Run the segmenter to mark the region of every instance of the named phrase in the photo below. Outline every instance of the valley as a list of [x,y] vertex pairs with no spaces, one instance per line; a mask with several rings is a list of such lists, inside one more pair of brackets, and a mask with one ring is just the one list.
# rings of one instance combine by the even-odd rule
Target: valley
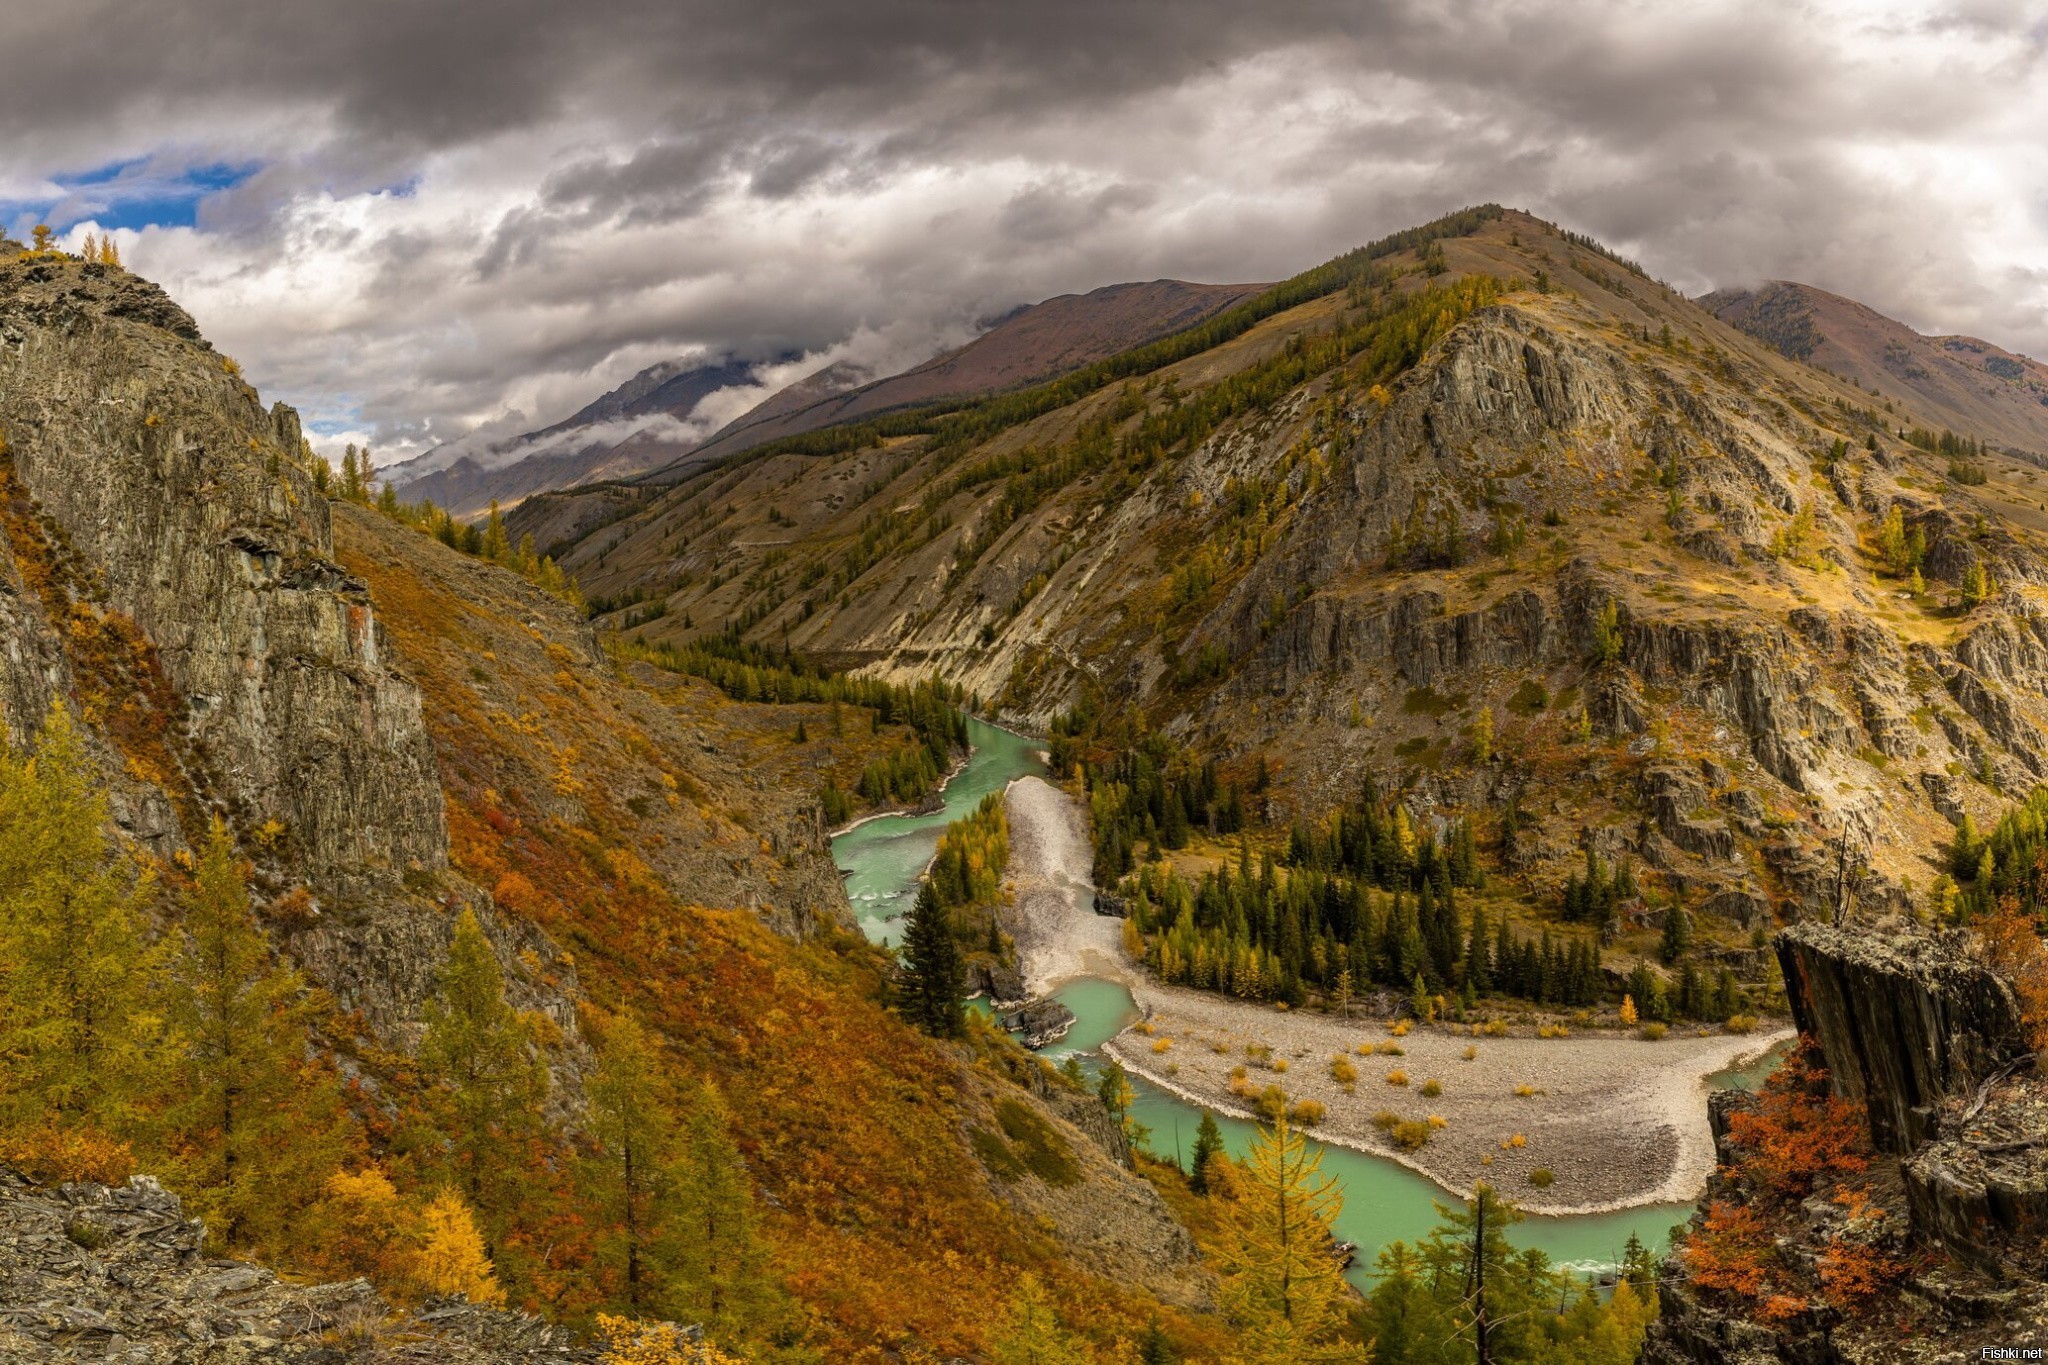
[[[2033,1045],[2048,1014],[2042,780],[2048,777],[2048,521],[2017,401],[1994,431],[1936,427],[1971,410],[1801,363],[1771,328],[1735,328],[1594,241],[1488,204],[1388,236],[1272,286],[1148,286],[1047,301],[932,368],[770,408],[777,425],[634,476],[543,490],[467,519],[314,455],[297,412],[262,400],[169,297],[116,263],[12,243],[0,253],[1,637],[0,1232],[51,1252],[0,1256],[0,1287],[38,1305],[93,1285],[89,1312],[0,1311],[0,1342],[40,1360],[130,1334],[246,1336],[366,1365],[437,1331],[451,1359],[741,1359],[759,1362],[1440,1362],[1479,1264],[1518,1311],[1499,1360],[1804,1361],[1835,1335],[1923,1341],[2036,1311]],[[262,1293],[232,1327],[196,1326],[219,1294],[171,1266],[198,1257]],[[108,1276],[109,1257],[146,1269],[154,1298]],[[594,421],[664,391],[660,367]]]

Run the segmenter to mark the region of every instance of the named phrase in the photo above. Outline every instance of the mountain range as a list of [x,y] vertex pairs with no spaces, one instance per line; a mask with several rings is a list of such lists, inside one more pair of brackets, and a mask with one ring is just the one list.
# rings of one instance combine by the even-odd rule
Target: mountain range
[[792,362],[794,354],[756,363],[729,359],[691,367],[670,361],[649,368],[559,423],[470,452],[457,445],[441,447],[384,471],[384,478],[409,501],[427,499],[465,518],[481,515],[493,500],[508,508],[537,492],[641,476],[657,470],[668,479],[750,445],[914,405],[989,394],[1064,372],[1191,324],[1257,291],[1257,285],[1215,286],[1160,279],[1149,283],[1112,285],[1081,295],[1064,295],[1008,312],[973,341],[896,375],[879,378],[852,362],[836,362],[770,395],[722,427],[700,432],[692,422],[702,401],[721,391],[759,387],[755,374],[766,365]]

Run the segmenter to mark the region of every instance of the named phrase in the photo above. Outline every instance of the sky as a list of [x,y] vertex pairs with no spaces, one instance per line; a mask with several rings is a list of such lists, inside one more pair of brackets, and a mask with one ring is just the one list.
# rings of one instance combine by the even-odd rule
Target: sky
[[655,362],[804,357],[763,374],[779,381],[842,358],[887,372],[921,360],[1016,304],[1127,280],[1271,281],[1392,230],[1470,203],[1500,201],[1594,235],[1687,293],[1772,278],[1794,278],[1853,296],[1926,332],[1969,332],[2036,356],[2048,346],[2048,0],[1901,4],[1556,0],[772,0],[179,0],[78,0],[11,13],[0,65],[0,222],[18,236],[45,220],[68,242],[111,229],[129,266],[166,286],[262,391],[300,407],[324,449],[368,442],[384,464],[462,436],[476,441],[545,426]]

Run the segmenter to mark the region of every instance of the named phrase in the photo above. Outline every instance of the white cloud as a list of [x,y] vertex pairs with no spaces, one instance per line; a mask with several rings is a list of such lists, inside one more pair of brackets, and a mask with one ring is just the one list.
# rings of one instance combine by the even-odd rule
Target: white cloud
[[1465,203],[1497,199],[1595,233],[1688,291],[1768,276],[1799,278],[1852,295],[1928,331],[1972,331],[2036,354],[2048,353],[2048,167],[2038,131],[2048,120],[2043,6],[1714,3],[1270,4],[1073,6],[1072,13],[921,5],[643,8],[602,0],[568,36],[501,1],[439,27],[423,6],[284,4],[246,15],[207,50],[139,5],[102,0],[134,21],[41,26],[35,41],[0,54],[0,110],[19,134],[0,159],[0,196],[50,198],[55,176],[161,151],[166,165],[261,160],[263,172],[203,204],[197,225],[116,233],[130,262],[163,282],[266,391],[396,458],[475,430],[481,442],[552,422],[657,360],[699,354],[805,358],[705,402],[705,421],[836,358],[896,369],[969,334],[975,319],[1046,295],[1165,275],[1216,281],[1277,278],[1386,231]]

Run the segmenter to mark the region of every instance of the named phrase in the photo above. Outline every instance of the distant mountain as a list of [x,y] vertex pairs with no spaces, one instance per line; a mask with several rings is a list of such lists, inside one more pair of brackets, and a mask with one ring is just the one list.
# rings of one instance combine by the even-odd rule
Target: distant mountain
[[842,360],[782,389],[710,436],[686,421],[706,397],[723,389],[752,384],[762,363],[785,363],[795,356],[684,367],[672,362],[651,367],[562,421],[544,429],[471,449],[453,442],[385,472],[409,502],[427,498],[465,518],[480,515],[494,499],[507,509],[538,493],[633,477],[664,467],[671,478],[751,445],[906,406],[994,392],[1056,375],[1182,328],[1257,292],[1259,285],[1207,285],[1159,279],[1148,283],[1112,285],[1083,295],[1065,295],[1012,311],[974,341],[892,377],[877,379],[870,368]]
[[833,373],[825,370],[744,414],[691,452],[692,459],[671,473],[685,473],[701,459],[718,458],[768,441],[919,404],[1001,391],[1064,373],[1199,322],[1266,288],[1259,284],[1209,285],[1164,279],[1143,283],[1116,284],[1078,295],[1063,295],[1014,311],[974,341],[898,375],[853,387],[815,383]]
[[1926,336],[1856,301],[1805,284],[1773,280],[1759,288],[1718,290],[1699,301],[1717,317],[1797,360],[1816,365],[1896,403],[1911,404],[1924,418],[2007,449],[2048,459],[2048,366],[1971,336]]
[[[464,518],[481,514],[494,499],[507,508],[537,492],[636,475],[696,443],[703,431],[685,425],[699,404],[714,392],[751,383],[759,362],[728,358],[692,367],[669,361],[650,367],[553,426],[488,444],[449,443],[385,471],[385,477],[409,501],[428,499]],[[648,438],[651,444],[635,445],[636,438]]]

